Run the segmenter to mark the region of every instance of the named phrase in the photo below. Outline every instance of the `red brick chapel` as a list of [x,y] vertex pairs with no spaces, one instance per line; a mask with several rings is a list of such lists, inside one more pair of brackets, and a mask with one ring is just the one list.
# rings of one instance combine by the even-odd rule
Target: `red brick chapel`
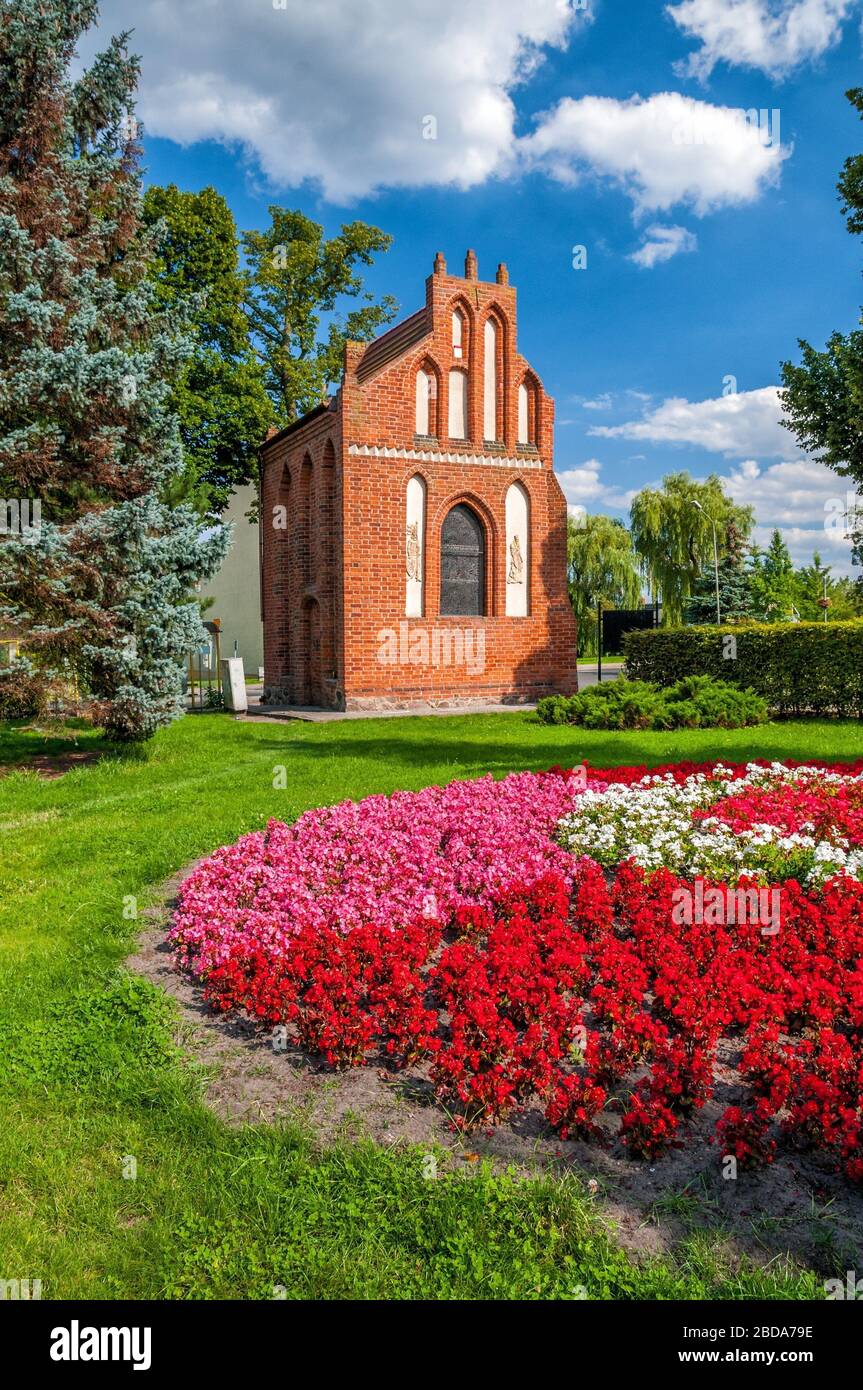
[[422,308],[371,343],[347,343],[342,383],[335,396],[266,441],[262,449],[261,540],[265,702],[339,709],[377,709],[456,705],[468,701],[518,703],[576,689],[576,627],[566,588],[566,503],[553,469],[553,402],[516,346],[516,292],[502,263],[493,282],[479,281],[475,254],[467,252],[463,276],[449,275],[442,253],[437,253]]

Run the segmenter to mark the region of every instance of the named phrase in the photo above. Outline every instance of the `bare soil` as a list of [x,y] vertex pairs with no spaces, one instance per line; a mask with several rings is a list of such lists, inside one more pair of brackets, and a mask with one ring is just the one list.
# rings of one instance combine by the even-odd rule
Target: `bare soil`
[[36,771],[44,780],[55,780],[77,766],[95,763],[105,754],[101,751],[90,749],[71,750],[54,755],[38,754],[28,758],[25,763],[4,764],[0,763],[0,777],[19,771]]

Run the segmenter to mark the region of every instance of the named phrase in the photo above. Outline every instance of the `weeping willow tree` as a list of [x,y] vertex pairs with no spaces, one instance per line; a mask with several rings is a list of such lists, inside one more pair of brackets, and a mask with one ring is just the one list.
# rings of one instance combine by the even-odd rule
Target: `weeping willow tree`
[[713,565],[713,521],[715,525],[720,560],[724,554],[729,525],[746,541],[754,524],[753,508],[735,504],[723,491],[721,480],[714,474],[703,480],[693,479],[686,471],[665,476],[660,488],[643,488],[633,499],[631,506],[632,541],[653,598],[661,600],[663,626],[676,626],[682,622],[686,602],[704,568]]
[[638,558],[634,551],[630,534],[622,522],[604,515],[592,515],[577,519],[570,516],[568,520],[568,582],[570,597],[578,623],[578,655],[594,655],[597,647],[596,623],[592,620],[597,605],[627,608],[636,607],[640,601],[642,589]]

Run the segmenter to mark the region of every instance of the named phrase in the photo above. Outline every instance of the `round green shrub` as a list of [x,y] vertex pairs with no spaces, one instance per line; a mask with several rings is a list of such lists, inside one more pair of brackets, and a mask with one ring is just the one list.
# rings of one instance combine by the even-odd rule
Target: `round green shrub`
[[767,703],[754,692],[703,676],[688,676],[667,687],[643,681],[633,681],[622,678],[590,687],[568,698],[560,696],[547,697],[538,704],[537,714],[542,722],[553,724],[574,724],[589,729],[644,729],[667,730],[680,728],[741,727],[765,722],[768,715]]

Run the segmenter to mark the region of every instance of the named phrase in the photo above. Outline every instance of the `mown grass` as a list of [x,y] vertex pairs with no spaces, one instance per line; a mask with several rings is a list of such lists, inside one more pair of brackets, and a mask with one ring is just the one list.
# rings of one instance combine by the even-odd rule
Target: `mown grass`
[[[346,1142],[317,1153],[304,1133],[289,1126],[224,1127],[200,1102],[202,1077],[171,1042],[170,1007],[160,993],[122,968],[138,928],[129,913],[144,906],[171,873],[201,854],[276,816],[290,820],[307,807],[461,777],[589,760],[596,766],[712,757],[863,757],[863,724],[783,723],[739,731],[610,734],[540,726],[523,714],[355,721],[324,725],[239,723],[224,715],[195,715],[157,737],[146,750],[117,753],[50,783],[21,770],[0,780],[0,1278],[42,1278],[44,1298],[259,1298],[284,1290],[288,1297],[488,1298],[606,1297],[806,1297],[817,1289],[809,1273],[740,1268],[717,1241],[694,1240],[666,1260],[634,1265],[602,1228],[591,1200],[574,1177],[525,1180],[475,1167],[427,1179],[421,1152]],[[44,752],[38,733],[6,731],[20,759],[22,742]],[[282,766],[287,786],[273,787]]]

